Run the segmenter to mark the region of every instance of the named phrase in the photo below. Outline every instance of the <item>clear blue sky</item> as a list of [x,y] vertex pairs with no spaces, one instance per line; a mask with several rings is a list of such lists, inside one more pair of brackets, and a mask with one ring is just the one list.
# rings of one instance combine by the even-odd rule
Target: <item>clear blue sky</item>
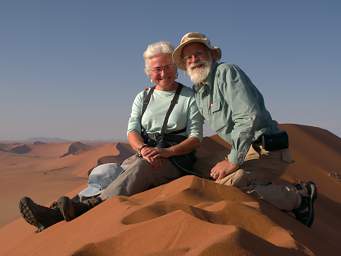
[[[176,45],[184,33],[191,31],[204,32],[215,45],[222,49],[223,61],[238,64],[250,77],[265,97],[266,105],[274,119],[281,123],[298,123],[322,127],[341,137],[341,1],[301,1],[297,0],[279,1],[269,0],[213,1],[188,0],[176,1],[139,1],[39,0],[1,0],[0,5],[0,139],[23,139],[40,136],[73,139],[106,139],[125,140],[127,122],[133,99],[140,90],[150,84],[144,73],[142,53],[149,43],[161,40],[167,40]],[[187,78],[181,74],[179,81],[191,86]]]

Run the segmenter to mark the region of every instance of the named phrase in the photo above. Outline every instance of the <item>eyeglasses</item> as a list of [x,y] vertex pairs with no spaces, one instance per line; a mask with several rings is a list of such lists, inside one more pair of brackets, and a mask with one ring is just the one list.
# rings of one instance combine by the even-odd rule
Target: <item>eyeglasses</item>
[[204,57],[202,56],[206,53],[203,51],[195,51],[195,52],[189,55],[183,56],[183,60],[186,62],[190,60],[194,55],[195,58],[199,58]]
[[150,71],[155,73],[160,74],[162,71],[167,72],[173,68],[174,66],[174,64],[172,63],[167,65],[157,67],[151,68]]

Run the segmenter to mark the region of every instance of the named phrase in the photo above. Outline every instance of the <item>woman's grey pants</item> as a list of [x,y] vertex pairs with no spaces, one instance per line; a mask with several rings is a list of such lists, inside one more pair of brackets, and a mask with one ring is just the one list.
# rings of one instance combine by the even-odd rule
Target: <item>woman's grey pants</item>
[[101,193],[100,197],[103,201],[116,195],[122,195],[129,196],[149,189],[163,184],[171,181],[182,176],[182,172],[176,168],[167,158],[165,160],[160,168],[155,168],[151,166],[148,162],[141,158],[137,157],[137,155],[133,155],[125,160],[121,165],[124,171]]

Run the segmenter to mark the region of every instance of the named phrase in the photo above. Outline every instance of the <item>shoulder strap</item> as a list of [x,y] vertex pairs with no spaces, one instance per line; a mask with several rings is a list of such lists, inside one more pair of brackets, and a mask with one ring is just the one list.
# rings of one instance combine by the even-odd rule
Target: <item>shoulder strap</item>
[[155,87],[154,85],[153,87],[151,87],[148,93],[144,98],[142,110],[141,116],[140,120],[142,120],[142,117],[150,101],[151,95],[153,94]]
[[161,139],[164,136],[165,132],[169,117],[174,107],[177,102],[181,91],[183,86],[182,84],[178,83],[178,86],[175,93],[165,117],[162,128],[161,129]]
[[142,132],[143,134],[145,129],[142,125],[142,117],[150,101],[151,95],[153,94],[155,87],[154,85],[153,87],[151,87],[147,95],[145,95],[146,91],[145,89],[144,94],[144,98],[143,102],[142,111],[140,118],[140,124]]

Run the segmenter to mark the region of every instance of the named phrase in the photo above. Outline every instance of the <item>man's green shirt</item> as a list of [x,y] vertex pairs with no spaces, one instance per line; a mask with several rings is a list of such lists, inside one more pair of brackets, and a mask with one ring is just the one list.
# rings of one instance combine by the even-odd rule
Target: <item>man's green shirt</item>
[[194,88],[196,101],[199,111],[214,131],[231,145],[231,150],[227,157],[230,162],[241,165],[244,161],[245,157],[250,146],[258,137],[265,133],[270,134],[278,132],[277,123],[272,120],[270,113],[266,110],[263,97],[244,72],[238,66],[224,63],[219,64],[215,63],[205,83],[201,85],[195,85]]

